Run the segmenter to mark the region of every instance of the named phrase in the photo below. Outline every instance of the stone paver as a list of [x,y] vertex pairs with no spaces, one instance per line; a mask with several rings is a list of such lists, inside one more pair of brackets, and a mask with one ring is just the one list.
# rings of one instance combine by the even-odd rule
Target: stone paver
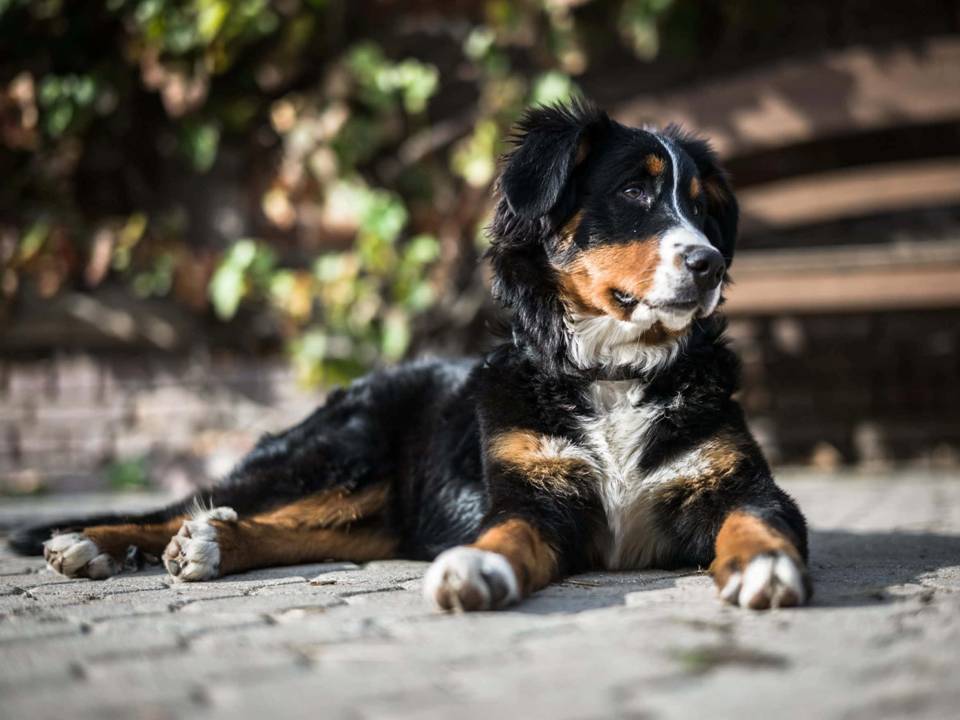
[[[555,585],[510,612],[446,616],[427,609],[419,594],[424,564],[409,561],[323,564],[264,570],[197,585],[174,585],[157,569],[100,582],[64,579],[45,570],[41,561],[0,552],[0,718],[242,718],[318,717],[325,720],[387,718],[732,718],[954,718],[960,705],[960,485],[960,477],[900,473],[885,477],[836,479],[798,475],[784,481],[809,516],[816,597],[812,608],[757,613],[721,606],[707,577],[699,572],[593,573]],[[28,515],[79,509],[76,498],[52,497],[40,500],[0,503],[0,529]],[[88,498],[83,503],[142,505],[154,497]]]

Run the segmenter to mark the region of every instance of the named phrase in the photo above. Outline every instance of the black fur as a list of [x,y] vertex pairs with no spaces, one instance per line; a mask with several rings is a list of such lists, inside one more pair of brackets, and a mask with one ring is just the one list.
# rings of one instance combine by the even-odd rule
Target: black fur
[[[715,316],[694,322],[675,363],[644,373],[629,367],[577,369],[567,361],[568,339],[555,269],[557,256],[662,231],[667,222],[666,210],[655,204],[640,212],[616,199],[613,192],[636,167],[636,158],[659,141],[648,132],[623,127],[583,100],[564,107],[534,109],[525,116],[499,182],[500,197],[490,231],[494,297],[511,312],[512,338],[478,361],[421,361],[373,374],[331,394],[326,403],[298,425],[282,433],[265,437],[225,480],[198,495],[204,506],[231,506],[240,516],[275,507],[332,487],[352,491],[388,482],[389,502],[383,523],[399,539],[401,556],[429,559],[445,548],[473,541],[482,529],[514,516],[530,521],[556,551],[564,573],[598,566],[597,540],[605,531],[605,517],[594,479],[585,472],[577,495],[557,495],[524,481],[520,471],[491,459],[485,451],[492,436],[517,428],[584,443],[582,420],[597,412],[585,399],[590,384],[600,379],[634,378],[648,385],[643,403],[661,402],[665,409],[650,432],[640,466],[649,471],[716,436],[732,437],[743,458],[734,478],[710,490],[677,487],[658,498],[657,530],[670,539],[669,550],[657,559],[661,565],[706,565],[712,560],[719,525],[731,510],[743,509],[778,527],[806,555],[806,528],[797,506],[777,487],[732,395],[738,386],[739,364],[723,340],[723,321]],[[705,212],[698,215],[684,198],[685,207],[729,264],[733,259],[738,209],[728,182],[707,142],[669,127],[662,136],[676,143],[680,166],[669,171],[718,182],[727,201],[704,200]],[[19,531],[10,538],[11,547],[21,552],[36,553],[51,530],[135,520],[130,515],[69,520]],[[560,248],[556,232],[579,209],[584,215],[571,247]],[[148,520],[177,516],[195,500],[191,499],[138,518]],[[662,180],[642,179],[655,191]]]

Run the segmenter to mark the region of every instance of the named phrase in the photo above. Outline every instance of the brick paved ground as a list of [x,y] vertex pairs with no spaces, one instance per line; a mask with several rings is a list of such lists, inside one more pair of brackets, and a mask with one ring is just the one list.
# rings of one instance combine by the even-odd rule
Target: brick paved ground
[[[159,570],[120,576],[104,582],[70,581],[45,571],[38,560],[0,555],[0,718],[275,718],[295,716],[322,718],[642,718],[737,717],[815,718],[956,717],[960,691],[960,478],[901,475],[841,482],[803,476],[785,483],[801,502],[813,524],[812,547],[817,596],[812,609],[756,613],[720,606],[706,576],[693,571],[583,575],[551,588],[509,613],[445,616],[426,609],[418,593],[424,565],[405,561],[301,566],[250,573],[204,584],[172,586]],[[98,500],[55,497],[37,502],[0,504],[0,528],[27,514],[54,512]]]

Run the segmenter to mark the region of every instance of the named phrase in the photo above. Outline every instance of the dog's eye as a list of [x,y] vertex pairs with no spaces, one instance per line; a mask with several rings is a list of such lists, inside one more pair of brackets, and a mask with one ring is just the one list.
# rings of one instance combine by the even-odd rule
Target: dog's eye
[[702,213],[702,208],[700,204],[698,203],[694,203],[692,211],[694,217],[699,217]]
[[644,188],[636,186],[630,186],[622,190],[622,194],[630,200],[634,202],[645,203],[643,204],[649,203],[650,199],[648,192]]

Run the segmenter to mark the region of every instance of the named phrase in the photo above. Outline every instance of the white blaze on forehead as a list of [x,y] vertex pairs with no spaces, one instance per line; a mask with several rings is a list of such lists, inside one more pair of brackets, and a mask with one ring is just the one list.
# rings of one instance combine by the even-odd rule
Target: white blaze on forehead
[[683,225],[694,231],[699,232],[685,215],[680,208],[679,201],[679,187],[681,171],[679,157],[671,140],[660,135],[654,135],[660,144],[663,146],[670,158],[672,173],[671,202],[671,207],[677,220]]
[[679,158],[675,148],[670,140],[659,135],[654,135],[670,156],[672,172],[672,184],[670,196],[670,205],[676,220],[679,224],[673,227],[662,236],[660,244],[660,255],[663,261],[659,270],[668,273],[675,271],[674,262],[677,255],[683,252],[685,248],[697,246],[712,247],[709,241],[701,230],[694,225],[681,209],[679,202],[680,167]]
[[693,246],[699,246],[712,247],[705,234],[695,227],[684,225],[679,225],[673,227],[662,236],[660,242],[661,257],[668,253]]
[[[678,264],[678,257],[693,247],[713,247],[703,232],[693,224],[680,207],[680,181],[681,171],[679,155],[671,140],[660,135],[654,135],[670,157],[672,176],[672,184],[670,190],[670,206],[675,219],[678,224],[672,227],[661,237],[660,244],[661,263],[657,269],[652,290],[648,296],[650,302],[669,301],[676,293],[676,286],[685,272]],[[702,311],[704,316],[711,315],[720,300],[720,290],[719,286],[704,299]],[[688,324],[692,317],[681,313],[674,317],[662,317],[661,322],[670,329],[678,329]]]

